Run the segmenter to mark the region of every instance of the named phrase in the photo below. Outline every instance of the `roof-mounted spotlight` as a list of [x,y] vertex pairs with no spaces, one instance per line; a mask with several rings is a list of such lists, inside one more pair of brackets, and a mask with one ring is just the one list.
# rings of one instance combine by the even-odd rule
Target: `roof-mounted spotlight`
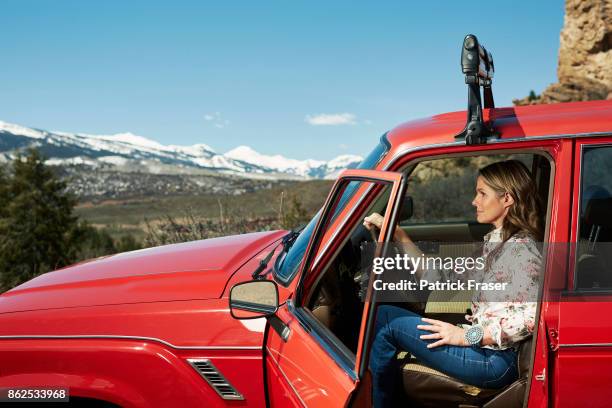
[[455,138],[465,138],[468,145],[486,143],[488,138],[500,136],[494,130],[491,125],[484,122],[482,111],[483,108],[480,87],[483,87],[484,108],[495,108],[491,85],[494,74],[494,66],[492,54],[485,49],[479,42],[475,35],[470,34],[465,37],[463,43],[461,57],[461,63],[462,71],[465,76],[465,82],[468,87],[468,98],[467,123],[465,129]]

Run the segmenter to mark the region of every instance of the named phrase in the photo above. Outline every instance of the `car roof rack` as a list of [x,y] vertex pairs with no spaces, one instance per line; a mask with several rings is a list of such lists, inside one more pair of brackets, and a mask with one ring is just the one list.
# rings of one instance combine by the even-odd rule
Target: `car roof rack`
[[[482,144],[487,142],[488,138],[499,138],[499,133],[495,131],[490,123],[486,123],[483,118],[483,112],[482,99],[484,99],[484,108],[495,108],[492,90],[492,80],[494,73],[494,65],[492,55],[478,41],[477,36],[468,33],[463,42],[461,57],[461,63],[462,71],[465,75],[465,82],[468,87],[468,97],[467,122],[465,128],[454,138],[459,139],[464,138],[468,145]],[[481,98],[480,86],[483,88],[483,98]]]

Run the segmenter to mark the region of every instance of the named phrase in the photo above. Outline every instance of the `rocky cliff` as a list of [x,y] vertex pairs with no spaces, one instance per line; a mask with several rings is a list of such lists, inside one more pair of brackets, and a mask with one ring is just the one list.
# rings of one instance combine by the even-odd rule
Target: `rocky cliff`
[[539,95],[533,95],[512,101],[517,105],[608,99],[612,99],[612,0],[566,0],[564,24],[560,37],[560,45],[558,67],[558,82],[550,85]]

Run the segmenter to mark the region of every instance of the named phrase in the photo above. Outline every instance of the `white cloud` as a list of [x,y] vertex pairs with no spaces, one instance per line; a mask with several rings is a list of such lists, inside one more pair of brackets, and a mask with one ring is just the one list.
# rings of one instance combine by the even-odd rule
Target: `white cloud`
[[226,119],[223,119],[221,113],[219,112],[215,112],[213,113],[208,113],[204,115],[204,120],[211,123],[214,127],[221,129],[229,125],[230,121]]
[[311,125],[316,126],[322,126],[329,125],[327,126],[340,125],[352,125],[356,124],[356,115],[349,113],[328,114],[322,113],[324,114],[308,115],[306,116],[305,121]]

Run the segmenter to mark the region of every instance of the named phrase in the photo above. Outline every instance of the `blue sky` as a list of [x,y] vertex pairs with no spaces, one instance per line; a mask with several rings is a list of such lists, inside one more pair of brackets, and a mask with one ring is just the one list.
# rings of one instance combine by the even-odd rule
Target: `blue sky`
[[460,46],[465,34],[474,33],[493,54],[497,70],[493,87],[497,105],[510,105],[513,98],[526,96],[532,88],[538,92],[556,80],[556,68],[564,1],[560,0],[472,2],[442,1],[433,2],[389,1],[215,1],[57,1],[5,0],[0,15],[0,120],[43,129],[100,134],[131,132],[168,144],[206,143],[221,153],[244,143],[265,154],[281,154],[294,158],[330,159],[342,153],[367,154],[383,132],[404,121],[443,112],[465,109],[467,93],[459,67]]

